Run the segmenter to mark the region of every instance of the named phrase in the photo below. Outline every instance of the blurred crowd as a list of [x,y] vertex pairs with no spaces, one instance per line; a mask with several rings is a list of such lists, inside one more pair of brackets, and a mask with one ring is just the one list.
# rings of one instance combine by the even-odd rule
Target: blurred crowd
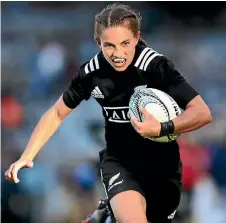
[[[18,223],[78,223],[94,210],[100,197],[105,197],[98,170],[98,152],[104,148],[104,122],[100,106],[92,98],[87,102],[82,102],[64,122],[58,131],[37,157],[33,168],[29,170],[23,170],[19,173],[20,183],[15,185],[4,180],[4,172],[9,165],[20,157],[38,120],[58,98],[68,86],[74,73],[80,65],[95,55],[98,49],[93,37],[94,16],[101,8],[112,2],[2,2],[2,15],[1,40],[1,130],[2,154],[1,205],[2,221],[7,223],[11,220]],[[226,6],[214,11],[210,4],[206,4],[207,14],[189,12],[183,17],[167,5],[147,2],[126,2],[141,12],[143,18],[142,31],[142,36],[154,49],[170,58],[181,73],[200,93],[210,107],[213,117],[213,123],[201,129],[191,133],[182,135],[178,141],[181,146],[181,157],[183,161],[183,191],[182,200],[176,216],[175,222],[186,223],[226,223],[226,108]],[[191,3],[187,11],[194,7],[196,3]]]

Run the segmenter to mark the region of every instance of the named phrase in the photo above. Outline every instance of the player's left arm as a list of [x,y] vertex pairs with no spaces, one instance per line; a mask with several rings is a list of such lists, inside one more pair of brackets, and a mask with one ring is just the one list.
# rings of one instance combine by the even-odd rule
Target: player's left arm
[[212,118],[210,110],[200,95],[198,95],[189,102],[186,106],[185,110],[178,116],[174,119],[173,118],[174,128],[174,132],[179,133],[183,133],[192,131],[200,128],[208,124],[212,121]]
[[212,121],[212,118],[210,110],[205,102],[199,94],[185,79],[178,71],[173,65],[172,61],[163,56],[156,59],[155,64],[153,64],[152,68],[157,75],[161,78],[160,83],[164,91],[174,98],[178,104],[184,111],[178,116],[173,120],[174,128],[174,132],[179,133],[183,133],[191,131],[198,129]]

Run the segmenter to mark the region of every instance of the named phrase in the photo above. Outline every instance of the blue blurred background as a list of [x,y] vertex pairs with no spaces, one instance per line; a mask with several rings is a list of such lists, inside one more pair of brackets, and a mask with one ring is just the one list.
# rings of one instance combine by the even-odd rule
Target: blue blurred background
[[[99,105],[92,98],[87,102],[82,102],[64,122],[59,130],[52,138],[37,157],[33,169],[20,171],[19,175],[21,182],[17,185],[7,182],[4,178],[4,172],[12,162],[19,158],[24,149],[35,126],[42,115],[58,98],[67,87],[76,69],[83,63],[93,57],[98,49],[93,38],[94,15],[111,2],[1,2],[1,141],[2,162],[1,167],[2,172],[1,187],[1,209],[2,223],[13,221],[19,223],[78,223],[94,210],[100,197],[105,197],[98,170],[98,152],[104,148],[104,122]],[[183,170],[183,191],[182,200],[174,222],[189,223],[226,223],[226,113],[226,4],[222,2],[125,2],[141,12],[143,18],[142,29],[142,36],[154,49],[170,58],[181,73],[200,93],[211,109],[213,116],[213,123],[195,132],[182,135],[178,141],[181,145],[181,157],[184,163]]]

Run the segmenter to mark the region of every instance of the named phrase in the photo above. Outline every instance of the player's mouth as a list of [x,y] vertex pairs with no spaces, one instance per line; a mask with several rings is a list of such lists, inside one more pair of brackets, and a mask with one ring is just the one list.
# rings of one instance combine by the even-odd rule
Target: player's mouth
[[125,65],[126,61],[126,59],[124,58],[115,58],[113,59],[112,60],[112,61],[115,67],[123,67]]

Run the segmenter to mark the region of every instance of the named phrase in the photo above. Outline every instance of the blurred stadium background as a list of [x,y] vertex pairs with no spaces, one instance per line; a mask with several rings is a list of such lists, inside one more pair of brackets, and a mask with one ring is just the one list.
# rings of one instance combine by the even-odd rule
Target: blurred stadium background
[[[104,195],[98,172],[98,152],[104,148],[104,124],[100,107],[92,98],[87,102],[82,102],[75,112],[70,115],[38,156],[33,169],[21,171],[19,175],[21,182],[17,185],[7,182],[4,177],[4,172],[8,166],[18,158],[24,149],[33,129],[42,115],[57,99],[67,87],[73,74],[80,64],[91,58],[98,49],[93,37],[94,14],[112,2],[1,2],[1,128],[2,171],[1,188],[1,216],[4,223],[11,221],[19,223],[80,223],[83,218],[95,209],[98,199]],[[226,89],[226,4],[222,2],[126,2],[141,12],[143,18],[142,29],[142,37],[155,49],[172,59],[179,70],[193,86],[197,88],[210,107],[213,115],[213,123],[195,132],[181,136],[179,140],[181,147],[181,157],[184,162],[183,173],[184,180],[182,201],[176,216],[175,222],[186,223],[226,223]]]

